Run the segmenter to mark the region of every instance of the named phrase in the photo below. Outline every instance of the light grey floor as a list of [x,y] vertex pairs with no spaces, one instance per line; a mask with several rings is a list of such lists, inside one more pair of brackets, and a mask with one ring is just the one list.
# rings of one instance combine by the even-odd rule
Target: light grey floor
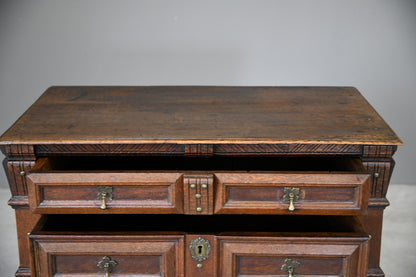
[[[384,225],[381,259],[382,267],[388,277],[404,276],[409,277],[416,276],[416,237],[414,233],[416,229],[416,185],[391,185],[389,189],[388,197],[392,205],[385,210]],[[10,194],[8,189],[0,189],[0,277],[13,277],[18,264],[18,258],[16,238],[16,231],[13,210],[7,204]]]

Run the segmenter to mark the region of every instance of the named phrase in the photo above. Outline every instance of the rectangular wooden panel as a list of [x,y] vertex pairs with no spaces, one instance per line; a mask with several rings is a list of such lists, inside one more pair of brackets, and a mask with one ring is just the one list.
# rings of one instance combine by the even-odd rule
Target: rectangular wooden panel
[[[287,277],[287,273],[282,272],[281,265],[285,265],[286,257],[272,257],[242,256],[238,256],[236,260],[236,264],[239,269],[239,275],[247,276],[260,274],[264,275],[283,276]],[[293,260],[300,263],[301,267],[295,270],[296,275],[314,276],[318,275],[331,276],[338,276],[342,273],[344,265],[344,257],[336,258],[327,258],[323,257],[307,258],[300,257],[302,258],[294,258]]]
[[[217,185],[215,212],[223,214],[241,213],[258,214],[341,214],[350,215],[359,214],[366,210],[369,196],[368,191],[370,180],[368,173],[336,173],[332,172],[324,173],[302,172],[289,173],[216,173]],[[289,206],[290,202],[285,199],[284,194],[285,188],[294,188],[299,189],[299,197],[293,201],[295,211],[289,211]]]
[[[62,276],[63,275],[75,275],[81,273],[95,275],[100,270],[97,266],[98,262],[102,260],[103,256],[101,255],[84,255],[70,256],[57,254],[53,256],[55,264],[55,274]],[[113,275],[119,274],[121,275],[125,274],[126,275],[136,274],[141,272],[150,275],[160,276],[161,268],[161,257],[156,255],[154,256],[145,256],[141,257],[133,256],[124,256],[113,254],[110,258],[118,263],[116,264],[125,265],[129,265],[122,267],[115,266],[111,273]]]
[[189,143],[193,144],[234,143],[302,143],[333,144],[376,144],[401,145],[401,141],[356,89],[351,87],[212,87],[191,86],[187,87],[50,87],[29,109],[0,139],[0,144],[20,143],[25,144],[105,144],[112,143],[123,144],[146,143]]
[[38,222],[40,218],[40,215],[35,215],[31,214],[29,209],[27,206],[23,208],[15,209],[16,224],[18,245],[19,247],[19,268],[16,276],[30,276],[30,274],[25,274],[30,271],[30,246],[29,239],[27,234],[32,231],[35,226]]
[[219,244],[221,248],[220,259],[220,272],[219,276],[228,277],[238,276],[251,277],[257,276],[268,277],[288,277],[288,272],[284,267],[285,263],[295,262],[296,265],[293,272],[294,276],[311,276],[367,277],[368,238],[363,237],[361,238],[357,237],[331,238],[330,234],[326,237],[228,237],[224,236],[218,237]]
[[[28,174],[29,201],[32,212],[37,213],[182,213],[183,209],[183,190],[181,173],[121,172],[84,171],[76,172],[70,172],[39,171]],[[110,197],[106,198],[105,202],[106,208],[102,210],[103,200],[100,196],[100,192],[104,188],[109,188]]]
[[128,235],[122,236],[100,235],[91,236],[91,235],[80,236],[62,235],[57,235],[50,237],[46,235],[30,235],[33,253],[32,260],[32,277],[67,276],[105,276],[105,270],[101,265],[108,261],[112,263],[111,270],[111,276],[152,276],[183,277],[183,259],[184,243],[183,236],[174,235],[156,236],[149,235],[145,236],[140,236]]
[[27,182],[26,175],[30,170],[30,168],[36,163],[33,161],[9,161],[7,162],[8,170],[9,184],[13,196],[23,196],[27,195]]
[[184,196],[184,213],[187,214],[198,215],[196,214],[206,215],[213,214],[214,193],[214,187],[213,174],[186,174],[183,176]]
[[370,197],[378,199],[386,197],[389,182],[394,165],[394,161],[390,161],[366,161],[363,163],[372,177],[372,182],[370,190]]

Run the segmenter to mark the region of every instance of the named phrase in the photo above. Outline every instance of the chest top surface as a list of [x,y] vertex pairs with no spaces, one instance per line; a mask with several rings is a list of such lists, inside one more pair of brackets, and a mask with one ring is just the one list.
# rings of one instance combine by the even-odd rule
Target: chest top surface
[[169,86],[163,87],[151,86],[149,87],[51,87],[0,137],[0,144],[23,144],[148,143],[289,143],[381,144],[398,145],[403,143],[356,89],[351,87],[237,87]]

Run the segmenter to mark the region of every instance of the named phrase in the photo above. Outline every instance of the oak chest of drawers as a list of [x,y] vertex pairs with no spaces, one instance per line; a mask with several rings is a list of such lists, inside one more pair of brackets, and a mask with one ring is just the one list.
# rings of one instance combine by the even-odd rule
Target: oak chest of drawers
[[385,276],[379,266],[383,210],[389,204],[385,197],[394,164],[392,157],[401,141],[355,88],[344,87],[188,87],[50,87],[0,139],[6,162],[12,196],[9,204],[15,208],[20,258],[20,266],[15,276],[186,276],[199,277],[264,276]]

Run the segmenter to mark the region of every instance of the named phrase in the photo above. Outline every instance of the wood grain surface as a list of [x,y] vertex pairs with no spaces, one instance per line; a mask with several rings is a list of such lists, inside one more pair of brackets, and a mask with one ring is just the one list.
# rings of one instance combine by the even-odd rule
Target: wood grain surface
[[179,87],[168,86],[164,87],[50,87],[0,139],[0,144],[34,144],[139,143],[249,143],[293,143],[374,144],[401,145],[401,141],[356,89],[351,87],[209,87],[197,86]]

